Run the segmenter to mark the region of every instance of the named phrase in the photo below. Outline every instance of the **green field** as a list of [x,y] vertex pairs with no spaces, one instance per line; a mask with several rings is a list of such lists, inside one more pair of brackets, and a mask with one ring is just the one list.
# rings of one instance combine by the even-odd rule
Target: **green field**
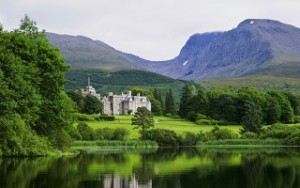
[[[153,128],[157,128],[173,130],[179,135],[183,135],[187,132],[197,133],[201,131],[207,132],[214,128],[210,125],[197,125],[192,122],[186,120],[180,119],[175,119],[167,117],[160,116],[156,116],[154,117],[155,121],[155,127]],[[106,127],[113,128],[125,128],[129,130],[130,130],[130,134],[127,139],[137,139],[141,136],[138,129],[133,129],[133,127],[131,124],[131,117],[133,116],[114,116],[116,117],[116,121],[91,121],[87,122],[88,125],[94,129],[98,129]],[[221,126],[219,127],[226,128],[227,128],[237,133],[239,133],[241,126],[233,125],[228,125],[226,126]]]

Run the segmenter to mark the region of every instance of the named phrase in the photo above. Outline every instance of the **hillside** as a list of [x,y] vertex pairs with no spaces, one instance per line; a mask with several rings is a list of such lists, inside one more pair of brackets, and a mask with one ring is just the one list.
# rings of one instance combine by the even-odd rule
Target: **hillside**
[[136,63],[129,58],[123,53],[100,41],[91,39],[86,37],[80,36],[61,35],[52,33],[47,33],[47,38],[52,44],[60,49],[62,55],[65,59],[66,63],[70,65],[72,69],[99,69],[108,71],[131,70],[142,70],[143,68],[138,66]]
[[293,26],[281,23],[277,21],[269,20],[264,20],[250,19],[242,22],[236,28],[226,32],[222,32],[199,34],[191,36],[177,57],[169,61],[153,62],[143,60],[131,57],[133,60],[137,61],[140,66],[144,67],[148,70],[162,74],[173,78],[189,80],[205,80],[240,77],[255,75],[259,76],[264,75],[286,77],[300,77],[300,29]]
[[221,79],[211,80],[199,81],[198,83],[202,86],[207,89],[222,88],[232,87],[234,88],[249,87],[256,88],[259,90],[264,91],[272,89],[276,89],[281,90],[288,91],[298,96],[300,96],[300,78],[277,77],[274,76],[248,76],[250,77],[232,78]]
[[165,76],[150,72],[138,70],[127,70],[112,72],[103,71],[98,69],[72,69],[66,73],[67,82],[65,86],[66,89],[80,89],[86,87],[87,83],[87,76],[90,75],[91,77],[91,85],[96,88],[96,90],[102,94],[109,92],[109,91],[118,92],[120,93],[129,89],[133,87],[138,87],[150,89],[157,88],[165,95],[170,88],[172,88],[175,100],[178,104],[180,97],[181,91],[186,81],[179,81]]

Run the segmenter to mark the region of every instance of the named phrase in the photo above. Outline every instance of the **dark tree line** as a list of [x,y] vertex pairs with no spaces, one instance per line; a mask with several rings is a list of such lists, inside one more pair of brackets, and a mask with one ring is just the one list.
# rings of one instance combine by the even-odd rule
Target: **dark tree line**
[[288,123],[293,123],[295,116],[300,114],[300,101],[298,97],[288,92],[273,90],[265,92],[261,92],[251,88],[242,88],[238,90],[234,90],[233,88],[221,89],[206,91],[201,90],[197,91],[190,85],[185,85],[182,91],[182,96],[180,101],[179,114],[182,118],[186,118],[192,120],[196,119],[197,114],[202,114],[214,119],[242,124],[245,131],[259,132],[262,124],[272,124],[277,122]]
[[157,89],[151,90],[144,89],[135,87],[136,88],[131,88],[132,94],[135,95],[138,93],[139,93],[148,97],[151,103],[151,112],[155,115],[164,115],[168,114],[175,115],[177,114],[177,110],[176,106],[172,89],[170,88],[165,97],[165,100],[163,100],[163,97],[161,91]]

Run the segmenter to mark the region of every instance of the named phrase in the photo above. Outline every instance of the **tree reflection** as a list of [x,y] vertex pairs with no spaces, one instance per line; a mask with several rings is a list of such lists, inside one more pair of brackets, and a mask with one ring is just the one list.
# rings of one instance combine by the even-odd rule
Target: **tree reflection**
[[268,151],[266,150],[257,152],[251,151],[222,151],[186,149],[159,150],[155,153],[120,153],[116,154],[110,153],[98,153],[67,157],[13,158],[4,158],[0,159],[0,187],[90,187],[121,188],[142,187],[167,188],[186,187],[190,188],[199,187],[209,188],[222,187],[238,188],[242,187],[249,188],[291,188],[300,187],[300,156],[297,150]]

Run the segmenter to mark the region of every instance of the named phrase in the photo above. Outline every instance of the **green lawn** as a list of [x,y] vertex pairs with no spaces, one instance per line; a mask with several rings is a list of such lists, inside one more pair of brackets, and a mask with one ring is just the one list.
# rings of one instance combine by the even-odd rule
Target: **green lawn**
[[[177,134],[182,135],[186,132],[199,133],[197,132],[202,131],[206,132],[209,131],[214,128],[212,127],[214,126],[206,125],[197,125],[189,121],[188,121],[181,119],[175,119],[167,117],[160,116],[156,116],[154,117],[155,121],[155,128],[158,128],[174,130]],[[128,138],[129,139],[135,139],[139,138],[140,134],[138,129],[133,129],[133,127],[131,124],[131,117],[133,116],[115,116],[117,120],[113,121],[91,121],[87,122],[89,126],[93,128],[94,129],[98,129],[106,127],[113,128],[125,128],[129,130],[130,130],[130,134]],[[238,126],[234,125],[232,126],[221,126],[219,127],[226,128],[227,128],[237,133],[239,133],[241,126]]]

